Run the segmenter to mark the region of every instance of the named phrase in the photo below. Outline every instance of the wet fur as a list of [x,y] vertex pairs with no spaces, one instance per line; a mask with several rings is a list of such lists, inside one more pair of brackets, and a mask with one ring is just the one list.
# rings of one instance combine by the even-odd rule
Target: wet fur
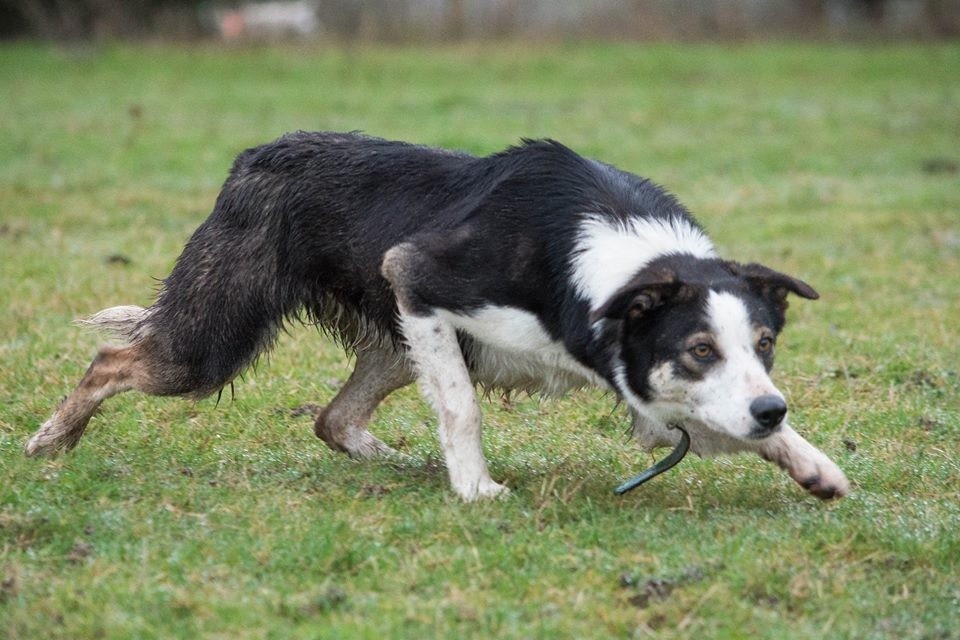
[[[676,439],[668,427],[674,415],[660,406],[668,382],[682,394],[698,385],[697,372],[683,366],[679,346],[693,331],[702,330],[708,301],[722,292],[742,302],[750,320],[778,332],[784,326],[787,294],[817,297],[807,284],[763,267],[720,260],[699,225],[673,197],[647,180],[580,156],[554,141],[530,141],[485,158],[352,134],[297,132],[239,154],[208,219],[193,233],[152,307],[115,307],[91,316],[87,323],[121,335],[125,345],[102,348],[81,382],[27,444],[27,454],[50,453],[77,445],[92,413],[107,397],[132,389],[156,395],[203,397],[221,390],[272,344],[285,322],[302,319],[316,324],[357,355],[357,368],[337,397],[317,417],[315,431],[331,448],[361,457],[395,453],[366,429],[375,407],[392,391],[416,380],[438,415],[440,437],[454,489],[466,500],[495,495],[505,489],[491,479],[480,449],[480,411],[473,385],[558,393],[587,384],[611,389],[629,404],[641,442],[653,447]],[[693,449],[705,454],[749,449],[780,464],[811,491],[825,498],[846,493],[846,480],[830,461],[784,425],[758,437],[706,423],[692,429]],[[778,393],[766,377],[773,360],[756,366],[746,359],[764,393]],[[742,423],[745,406],[731,410]]]

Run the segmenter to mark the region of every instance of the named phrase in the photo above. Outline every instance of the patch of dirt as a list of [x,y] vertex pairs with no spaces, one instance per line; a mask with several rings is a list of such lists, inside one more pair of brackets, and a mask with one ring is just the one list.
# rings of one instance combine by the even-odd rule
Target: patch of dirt
[[364,484],[360,491],[360,495],[364,497],[379,498],[391,493],[392,489],[384,485],[374,484]]
[[53,538],[48,519],[42,516],[34,518],[20,514],[6,514],[0,513],[0,539],[19,550],[25,550],[48,543]]
[[905,382],[908,387],[920,389],[935,389],[941,387],[941,380],[939,376],[926,370],[919,369],[912,372]]
[[946,174],[956,174],[960,169],[960,163],[951,158],[943,157],[933,157],[923,161],[921,168],[923,172],[931,175]]
[[748,593],[748,598],[757,605],[769,608],[776,608],[780,603],[780,598],[777,596],[761,588],[758,588]]
[[651,578],[643,583],[638,592],[629,598],[628,602],[632,605],[638,608],[647,608],[652,600],[666,600],[670,595],[674,588],[674,584],[669,581],[657,578]]
[[78,541],[67,555],[66,560],[71,564],[80,564],[88,557],[92,555],[94,548],[90,543],[83,541]]
[[6,223],[0,224],[0,237],[8,237],[15,241],[20,239],[20,237],[24,235],[25,231],[22,227],[13,225]]
[[314,403],[307,403],[293,408],[292,407],[289,411],[290,416],[295,417],[305,417],[303,416],[315,417],[324,407]]
[[0,603],[16,598],[19,592],[18,581],[16,576],[11,574],[12,575],[5,575],[0,583]]
[[622,573],[619,578],[619,583],[622,588],[629,589],[636,591],[626,600],[633,606],[639,608],[647,608],[652,602],[668,600],[674,590],[683,586],[703,581],[708,577],[709,569],[701,566],[691,565],[678,574],[672,576],[638,578],[630,573]]
[[126,255],[117,253],[109,255],[104,258],[104,263],[109,265],[128,266],[132,264],[132,259]]
[[280,614],[288,618],[298,621],[310,619],[342,606],[347,600],[347,593],[340,587],[333,585],[314,593],[304,593],[291,596],[285,599],[280,605]]

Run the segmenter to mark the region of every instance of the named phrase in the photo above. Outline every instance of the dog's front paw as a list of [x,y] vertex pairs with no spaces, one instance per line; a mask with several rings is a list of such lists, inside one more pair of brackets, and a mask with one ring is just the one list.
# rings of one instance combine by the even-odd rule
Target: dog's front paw
[[764,441],[760,453],[763,457],[775,463],[788,472],[791,477],[805,489],[817,497],[825,500],[843,497],[849,493],[850,485],[845,475],[832,460],[801,437],[789,427],[785,425],[780,432]]
[[486,479],[463,486],[455,486],[454,489],[459,496],[466,502],[471,502],[502,497],[506,497],[510,492],[509,488],[490,479]]
[[791,458],[785,466],[792,478],[806,490],[815,496],[825,500],[843,497],[849,493],[849,483],[845,475],[836,464],[821,452],[812,448],[804,454]]
[[826,464],[822,463],[816,465],[816,471],[806,476],[794,478],[802,487],[818,498],[826,500],[843,497],[849,493],[849,483],[843,472],[831,461],[827,459]]

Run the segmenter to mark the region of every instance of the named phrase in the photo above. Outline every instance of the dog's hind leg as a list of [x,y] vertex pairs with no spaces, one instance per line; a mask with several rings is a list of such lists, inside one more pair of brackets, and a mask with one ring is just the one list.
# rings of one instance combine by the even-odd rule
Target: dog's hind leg
[[154,377],[145,364],[147,360],[142,343],[125,347],[105,347],[101,349],[76,388],[59,405],[51,418],[44,423],[26,444],[25,455],[53,454],[62,449],[71,449],[76,446],[83,434],[89,420],[104,400],[127,390],[136,389],[149,393],[157,393],[161,391]]
[[314,428],[315,434],[333,450],[343,452],[355,458],[368,458],[397,453],[393,449],[371,434],[367,427],[374,410],[385,397],[394,391],[413,382],[414,378],[403,358],[391,346],[371,346],[357,352],[355,369],[343,387],[330,403],[318,414]]

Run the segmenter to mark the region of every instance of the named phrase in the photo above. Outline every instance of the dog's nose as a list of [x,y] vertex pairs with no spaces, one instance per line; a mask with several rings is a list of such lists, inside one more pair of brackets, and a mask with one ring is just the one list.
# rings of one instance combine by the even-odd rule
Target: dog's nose
[[785,402],[779,395],[764,395],[753,400],[750,405],[750,411],[757,423],[766,429],[772,429],[778,426],[783,419],[787,411],[787,407]]

